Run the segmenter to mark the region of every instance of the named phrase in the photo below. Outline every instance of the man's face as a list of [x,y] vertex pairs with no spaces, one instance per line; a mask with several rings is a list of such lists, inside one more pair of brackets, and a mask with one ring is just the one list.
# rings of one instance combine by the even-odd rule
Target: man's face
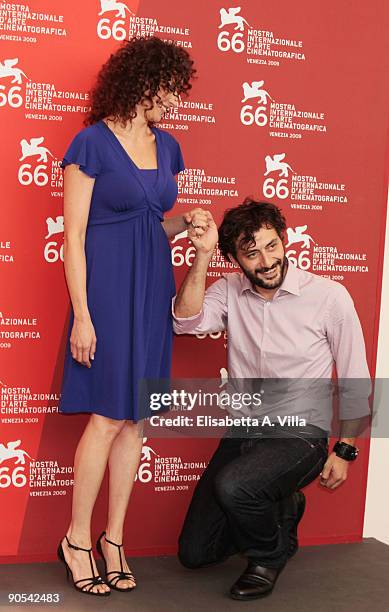
[[250,245],[243,248],[237,247],[237,252],[236,261],[248,279],[256,286],[271,290],[279,287],[282,283],[284,276],[286,263],[285,252],[283,244],[275,229],[263,227],[254,234],[255,241],[255,245]]

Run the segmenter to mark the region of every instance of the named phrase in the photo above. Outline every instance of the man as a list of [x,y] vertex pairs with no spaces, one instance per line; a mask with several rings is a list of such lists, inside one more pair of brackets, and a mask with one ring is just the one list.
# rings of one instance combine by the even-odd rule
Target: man
[[[254,599],[271,593],[278,576],[288,560],[298,550],[297,527],[305,509],[305,496],[300,490],[321,474],[320,484],[330,489],[338,487],[347,477],[349,461],[356,458],[357,450],[354,446],[356,428],[349,427],[370,413],[367,398],[371,390],[362,331],[351,297],[341,284],[299,269],[289,263],[285,255],[284,238],[287,224],[279,209],[272,204],[246,199],[243,204],[226,212],[219,231],[219,247],[224,257],[239,266],[241,271],[225,274],[205,291],[207,269],[218,240],[217,227],[209,214],[209,221],[192,227],[188,235],[196,250],[195,259],[173,303],[174,330],[178,334],[209,333],[228,329],[228,373],[235,379],[260,379],[265,386],[268,379],[278,382],[289,391],[283,400],[278,390],[269,406],[271,424],[261,428],[239,428],[223,438],[197,485],[179,540],[179,558],[186,567],[195,568],[219,562],[238,551],[248,559],[247,568],[230,589],[230,596],[235,599]],[[340,399],[343,428],[339,442],[328,456],[328,435],[331,429],[332,395],[322,391],[329,388],[334,365],[344,393]],[[280,425],[276,415],[287,406],[300,417],[298,428]],[[360,396],[349,383],[350,379],[367,381]]]

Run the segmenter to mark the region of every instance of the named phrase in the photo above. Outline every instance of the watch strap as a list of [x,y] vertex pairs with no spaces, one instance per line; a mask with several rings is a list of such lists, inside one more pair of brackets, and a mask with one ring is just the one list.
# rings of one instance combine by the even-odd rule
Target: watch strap
[[358,455],[358,448],[348,444],[344,442],[337,441],[333,448],[333,452],[335,452],[337,456],[348,461],[352,461],[356,459]]

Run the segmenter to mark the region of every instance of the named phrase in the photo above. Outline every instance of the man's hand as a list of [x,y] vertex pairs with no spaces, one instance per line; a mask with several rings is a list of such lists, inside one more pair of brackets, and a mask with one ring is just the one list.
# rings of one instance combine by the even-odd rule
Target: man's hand
[[217,227],[210,212],[208,211],[201,211],[201,213],[194,211],[190,211],[195,213],[192,217],[191,223],[188,227],[188,238],[190,239],[198,253],[204,253],[210,255],[212,254],[218,241],[218,232]]
[[320,484],[330,489],[335,489],[340,485],[347,479],[348,469],[348,461],[337,456],[335,452],[332,452],[329,456],[324,466],[320,476]]

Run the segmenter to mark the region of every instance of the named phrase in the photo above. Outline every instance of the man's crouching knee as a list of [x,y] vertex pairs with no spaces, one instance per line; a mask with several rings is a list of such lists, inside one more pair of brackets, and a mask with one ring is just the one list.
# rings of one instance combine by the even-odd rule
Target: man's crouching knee
[[196,569],[201,567],[206,564],[200,549],[192,542],[185,542],[183,538],[180,538],[179,541],[178,554],[178,558],[181,564],[185,567],[189,569]]

